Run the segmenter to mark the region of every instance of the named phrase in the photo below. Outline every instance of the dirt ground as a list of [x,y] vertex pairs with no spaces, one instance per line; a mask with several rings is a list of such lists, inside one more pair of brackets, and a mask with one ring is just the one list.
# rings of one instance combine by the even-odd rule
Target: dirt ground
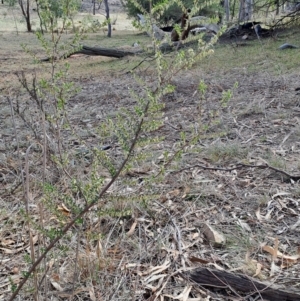
[[[176,91],[163,97],[163,125],[150,136],[163,138],[151,145],[151,156],[141,165],[122,175],[121,180],[108,192],[112,197],[100,202],[88,216],[79,236],[79,226],[74,226],[70,231],[69,249],[62,256],[60,248],[45,261],[48,286],[43,292],[49,300],[127,300],[173,300],[255,300],[262,300],[257,293],[247,297],[238,291],[230,290],[226,284],[223,288],[199,286],[181,277],[181,273],[197,267],[203,267],[251,276],[257,280],[276,285],[282,289],[300,293],[299,255],[300,177],[300,97],[295,89],[300,87],[299,71],[294,69],[277,74],[264,68],[251,70],[251,66],[234,65],[230,68],[210,69],[201,67],[201,63],[189,70],[180,72],[171,81]],[[12,283],[17,284],[22,278],[22,272],[28,268],[29,241],[23,210],[22,174],[25,167],[25,154],[28,146],[36,141],[29,126],[16,113],[12,115],[11,104],[16,105],[18,99],[24,108],[30,105],[28,94],[14,86],[10,89],[7,82],[0,81],[0,180],[1,228],[0,247],[1,257],[0,292],[1,300],[6,300],[12,290]],[[95,74],[73,74],[74,81],[82,90],[69,100],[68,115],[77,135],[76,137],[67,131],[62,133],[64,141],[73,153],[86,153],[94,147],[109,146],[108,154],[119,158],[120,146],[115,137],[103,137],[99,127],[109,119],[115,120],[116,114],[124,108],[131,109],[136,103],[131,91],[143,96],[147,84],[150,88],[155,80],[154,71],[144,70],[143,65],[136,72],[145,80],[145,85],[137,84],[132,74],[123,71],[103,74],[95,69]],[[186,145],[181,159],[165,167],[165,178],[151,187],[143,186],[148,177],[157,173],[164,162],[164,153],[168,152],[172,155],[178,150],[183,130],[189,135],[195,128],[201,133],[196,142]],[[41,153],[38,146],[30,159],[30,211],[34,221],[38,221],[41,196],[37,181],[41,175]],[[90,175],[88,156],[73,163],[72,176]],[[49,165],[47,169],[48,181],[54,183],[59,181],[63,191],[66,178],[59,178]],[[217,246],[207,232],[207,225],[213,226],[214,232],[227,239]],[[111,206],[125,211],[130,207],[130,214],[113,215],[106,211],[100,215],[95,214]],[[229,88],[233,92],[227,106],[222,107],[221,102]],[[200,80],[208,86],[205,94],[201,95],[198,88]],[[35,245],[38,253],[44,245],[36,233]],[[33,300],[28,285],[21,300]],[[20,52],[12,54],[7,50],[8,65]],[[54,204],[60,207],[63,200],[58,196]],[[9,72],[0,68],[1,73],[8,79]],[[33,120],[37,112],[29,111]],[[148,196],[145,206],[142,195]],[[128,204],[121,197],[133,200]],[[149,153],[146,145],[142,150]],[[72,64],[74,58],[67,61]]]

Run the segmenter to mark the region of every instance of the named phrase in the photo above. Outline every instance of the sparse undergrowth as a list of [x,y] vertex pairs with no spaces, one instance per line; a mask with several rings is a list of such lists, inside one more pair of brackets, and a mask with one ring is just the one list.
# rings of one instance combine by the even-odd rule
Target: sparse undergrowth
[[[153,131],[146,132],[137,148],[134,159],[108,191],[106,196],[69,230],[66,235],[52,250],[22,291],[22,300],[32,299],[35,277],[39,278],[40,299],[54,297],[60,300],[72,297],[76,300],[87,298],[94,300],[143,300],[162,295],[165,299],[178,296],[192,285],[179,277],[178,272],[185,268],[206,265],[244,273],[264,280],[276,273],[278,283],[292,272],[297,273],[298,260],[291,262],[288,270],[284,260],[274,261],[275,266],[283,268],[280,272],[273,268],[271,255],[262,250],[263,245],[275,246],[277,237],[282,253],[293,255],[297,253],[297,231],[292,229],[298,219],[299,185],[268,169],[210,170],[195,166],[232,168],[239,162],[256,165],[266,163],[296,174],[299,166],[298,153],[299,149],[298,134],[294,127],[298,122],[298,100],[293,91],[297,82],[296,73],[286,73],[289,64],[281,61],[283,55],[296,59],[294,52],[276,53],[277,42],[269,42],[273,47],[256,46],[261,53],[261,59],[246,48],[235,52],[228,46],[217,46],[214,56],[206,58],[204,63],[175,77],[171,82],[176,90],[163,96],[156,109],[164,103],[162,123],[154,125]],[[68,127],[62,129],[62,138],[70,153],[60,158],[54,158],[49,145],[48,162],[43,169],[43,153],[40,145],[32,137],[32,132],[21,118],[12,120],[10,107],[5,99],[1,99],[1,176],[1,200],[3,209],[1,213],[1,248],[3,255],[2,262],[7,272],[2,276],[4,285],[2,294],[5,299],[20,281],[33,260],[29,255],[30,241],[34,246],[37,256],[42,253],[49,241],[57,236],[60,229],[99,193],[100,187],[111,179],[111,162],[120,162],[123,156],[121,141],[130,128],[112,134],[108,116],[112,123],[127,126],[133,121],[128,117],[134,107],[138,110],[136,96],[146,93],[132,76],[119,69],[131,70],[126,59],[106,62],[114,65],[116,75],[107,74],[104,66],[91,64],[87,71],[85,61],[103,61],[99,58],[84,59],[68,59],[72,76],[82,85],[82,91],[70,98],[67,110]],[[22,105],[27,104],[25,113],[34,120],[38,114],[28,102],[28,96],[6,87],[5,91],[13,103],[18,99]],[[227,238],[221,248],[208,241],[202,228],[206,222]],[[31,225],[31,238],[27,229],[28,217],[25,212],[22,175],[29,181],[28,207]],[[136,72],[146,84],[154,82],[154,69],[143,66]],[[183,134],[184,128],[187,134],[201,132],[197,140],[186,146],[175,161],[168,163],[189,137]],[[224,92],[233,87],[236,82],[240,83],[226,107],[219,107]],[[278,57],[278,73],[265,67],[271,60],[269,56]],[[195,298],[206,294],[192,287],[189,295]],[[205,102],[199,86],[199,78],[205,83]],[[29,165],[28,174],[22,164],[26,159]],[[291,279],[285,286],[293,286],[296,281]],[[33,143],[31,151],[26,154],[27,146]],[[254,64],[264,58],[265,64]],[[38,131],[41,123],[33,124]],[[64,173],[64,161],[69,164]],[[48,179],[42,186],[41,178]]]

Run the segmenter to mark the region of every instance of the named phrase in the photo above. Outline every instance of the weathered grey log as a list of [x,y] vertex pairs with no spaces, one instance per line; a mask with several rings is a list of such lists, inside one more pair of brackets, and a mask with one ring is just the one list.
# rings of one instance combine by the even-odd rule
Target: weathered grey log
[[[126,56],[130,56],[140,54],[144,52],[143,50],[135,49],[131,51],[119,49],[110,48],[94,47],[85,46],[83,45],[81,49],[61,56],[60,58],[55,57],[53,58],[44,58],[40,60],[43,62],[48,62],[52,60],[63,59],[69,58],[71,56],[75,54],[81,54],[93,56],[102,56],[118,58],[122,58]],[[183,47],[187,47],[196,42],[181,43],[183,42],[175,42],[171,44],[167,43],[162,43],[160,47],[159,48],[161,51],[166,52],[177,50]]]
[[[121,58],[127,56],[134,55],[139,53],[142,52],[138,50],[130,51],[122,50],[118,49],[108,48],[97,47],[81,46],[83,47],[79,50],[62,55],[59,59],[65,59],[75,54],[81,54],[93,56],[104,56],[108,57]],[[46,58],[40,60],[43,62],[47,62],[53,60],[51,59],[56,60],[59,58],[56,57],[52,58]]]
[[281,50],[290,49],[295,49],[300,48],[296,46],[288,43],[286,43],[282,45],[277,49]]
[[137,51],[131,51],[116,49],[110,48],[94,47],[82,46],[82,49],[71,54],[80,54],[93,55],[106,56],[111,57],[120,58],[131,55],[134,55],[139,52]]
[[300,301],[300,292],[291,290],[287,291],[280,289],[274,285],[270,284],[266,284],[258,281],[253,278],[240,274],[235,274],[224,271],[216,270],[205,268],[201,268],[193,271],[189,273],[184,274],[184,276],[192,280],[201,286],[231,290],[240,294],[243,293],[248,296],[258,294],[265,299],[272,301]]

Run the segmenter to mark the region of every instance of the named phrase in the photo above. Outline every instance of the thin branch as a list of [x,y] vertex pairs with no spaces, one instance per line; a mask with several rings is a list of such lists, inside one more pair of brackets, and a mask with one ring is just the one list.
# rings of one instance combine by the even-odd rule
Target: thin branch
[[[142,60],[134,67],[129,71],[125,72],[128,73],[130,73],[131,72],[137,68],[143,63],[146,61],[147,61],[147,59],[151,57],[152,56],[148,56]],[[153,58],[150,60],[149,61],[152,61],[156,59],[157,58]]]
[[[26,151],[25,160],[25,196],[24,194],[25,200],[25,207],[27,218],[30,218],[29,217],[29,195],[30,191],[29,186],[29,176],[30,178],[29,171],[29,156],[30,150],[33,145],[32,143],[27,149]],[[29,241],[30,253],[31,261],[34,262],[35,260],[35,256],[33,238],[32,232],[30,227],[30,223],[29,219],[27,220],[27,224],[29,235]],[[35,289],[33,295],[35,301],[39,301],[38,290],[38,280],[36,271],[34,271],[34,287]]]
[[[288,22],[287,23],[289,24],[294,22],[298,19],[300,15],[299,16],[299,11],[297,10],[295,11],[293,11],[285,15],[278,20],[277,21],[272,27],[273,28],[275,28],[283,24],[283,22],[286,18],[290,18],[292,19]],[[285,25],[287,25],[286,23]]]
[[144,115],[138,124],[136,132],[131,144],[130,148],[126,157],[123,161],[116,173],[112,178],[108,184],[103,188],[99,194],[90,204],[86,205],[82,211],[70,222],[63,228],[61,232],[48,246],[40,257],[34,262],[29,270],[25,275],[23,279],[18,286],[11,296],[7,301],[13,301],[18,294],[21,289],[27,281],[32,273],[33,273],[41,262],[58,241],[64,236],[67,232],[76,222],[78,220],[84,216],[90,209],[92,207],[98,202],[98,200],[102,198],[107,191],[117,179],[121,173],[130,158],[131,157],[139,136],[141,132],[143,123],[144,123],[144,118],[149,109],[150,104],[149,100],[145,107],[144,111]]
[[240,163],[235,166],[230,168],[215,167],[211,166],[209,167],[202,165],[197,164],[192,166],[187,167],[176,171],[172,171],[171,173],[180,173],[180,172],[194,168],[199,168],[205,170],[216,170],[229,172],[235,170],[246,168],[248,168],[269,169],[282,174],[295,181],[296,181],[300,180],[300,175],[292,175],[283,170],[280,169],[269,165],[270,164],[265,163],[264,165],[252,165]]

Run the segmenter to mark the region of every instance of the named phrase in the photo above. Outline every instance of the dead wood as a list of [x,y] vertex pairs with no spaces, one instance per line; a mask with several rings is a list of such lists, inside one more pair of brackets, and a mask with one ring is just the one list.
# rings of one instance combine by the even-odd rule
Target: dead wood
[[281,301],[300,301],[300,294],[295,292],[282,290],[272,284],[265,284],[261,282],[256,281],[255,279],[245,275],[239,274],[235,274],[224,271],[208,269],[209,268],[201,268],[183,276],[187,276],[191,280],[202,286],[208,287],[212,287],[220,289],[226,289],[226,291],[230,290],[230,292],[239,296],[242,294],[248,297],[258,295],[264,300]]
[[[83,45],[81,49],[73,52],[70,52],[67,54],[62,55],[60,58],[54,57],[50,57],[41,59],[41,62],[48,62],[53,60],[64,59],[68,58],[73,55],[78,54],[82,54],[92,56],[103,56],[117,58],[122,58],[126,56],[131,56],[139,54],[144,53],[144,50],[139,49],[130,51],[126,50],[110,48],[96,47],[91,47]],[[180,42],[175,42],[171,44],[167,43],[163,43],[159,48],[160,50],[164,52],[168,52],[176,50],[188,45],[190,45],[190,42],[185,44],[184,44]]]
[[[93,56],[104,56],[109,57],[120,58],[131,55],[134,55],[138,53],[138,51],[129,51],[117,49],[109,48],[96,47],[82,46],[83,47],[79,50],[62,55],[59,59],[64,59],[68,58],[73,55],[77,54],[81,54]],[[53,60],[57,60],[56,56],[53,58],[49,57],[47,58],[41,59],[41,61],[46,62]]]
[[180,169],[181,170],[174,171],[171,173],[177,173],[194,168],[199,168],[205,170],[216,170],[230,172],[234,170],[236,170],[246,168],[268,169],[275,171],[294,181],[299,181],[300,179],[300,175],[294,175],[290,174],[285,171],[275,167],[268,165],[270,164],[265,163],[261,165],[252,165],[240,163],[235,166],[230,168],[224,168],[220,167],[206,166],[198,164]]
[[71,54],[70,55],[76,54],[95,55],[111,57],[117,58],[121,58],[126,56],[133,55],[137,54],[139,51],[131,51],[116,49],[110,48],[94,47],[82,46],[82,49]]

